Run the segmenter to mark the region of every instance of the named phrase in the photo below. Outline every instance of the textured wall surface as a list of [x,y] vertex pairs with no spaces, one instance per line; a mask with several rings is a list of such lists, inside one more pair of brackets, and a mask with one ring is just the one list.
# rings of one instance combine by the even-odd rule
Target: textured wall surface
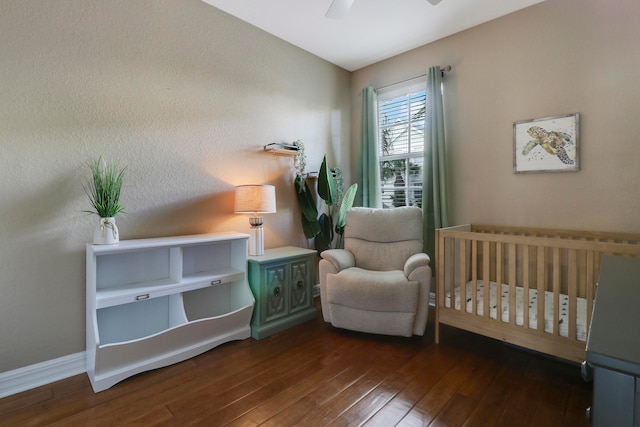
[[[640,232],[640,143],[640,86],[637,81],[640,70],[640,3],[624,0],[612,4],[599,0],[550,0],[350,74],[196,0],[83,1],[79,0],[3,0],[0,6],[0,294],[0,373],[84,350],[84,244],[90,241],[96,218],[82,213],[88,206],[82,187],[90,159],[102,155],[128,165],[123,200],[127,213],[117,218],[123,239],[228,230],[248,232],[248,219],[232,213],[233,187],[238,184],[267,183],[276,185],[278,213],[266,217],[266,247],[306,244],[299,226],[299,211],[292,189],[292,160],[265,155],[259,151],[265,143],[303,139],[307,148],[308,171],[318,170],[323,154],[345,171],[346,182],[351,182],[359,136],[360,89],[366,85],[383,86],[425,73],[430,65],[452,64],[453,70],[445,79],[453,221]],[[581,112],[581,169],[580,173],[512,174],[512,125],[515,120]]]
[[301,139],[306,143],[308,171],[318,170],[324,153],[335,166],[349,161],[348,141],[350,120],[349,73],[242,22],[198,0],[112,0],[108,1],[62,0],[3,0],[0,10],[0,286],[0,372],[83,351],[85,343],[84,245],[91,240],[96,217],[81,212],[89,207],[82,185],[90,160],[98,156],[121,161],[127,168],[122,200],[127,213],[116,218],[123,239],[186,234],[227,230],[249,232],[247,217],[233,214],[233,188],[238,184],[265,183],[276,185],[278,212],[266,217],[266,247],[307,244],[302,234],[293,184],[293,160],[262,153],[263,144]]
[[[634,232],[640,232],[640,143],[640,83],[640,27],[637,23],[640,16],[640,1],[624,0],[611,3],[600,0],[548,0],[531,7],[449,37],[355,72],[352,81],[352,101],[355,108],[360,103],[359,91],[366,86],[380,87],[425,73],[430,65],[453,65],[453,70],[445,76],[445,103],[449,149],[451,207],[453,224],[479,223]],[[513,174],[513,123],[522,120],[580,112],[580,172]],[[353,140],[358,141],[360,112],[354,108],[352,119]]]

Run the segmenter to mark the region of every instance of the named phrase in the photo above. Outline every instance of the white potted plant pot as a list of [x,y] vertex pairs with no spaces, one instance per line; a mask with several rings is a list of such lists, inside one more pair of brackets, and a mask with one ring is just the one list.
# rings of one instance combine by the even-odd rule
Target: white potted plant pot
[[93,243],[101,245],[115,244],[119,242],[119,234],[118,229],[115,222],[115,217],[109,217],[105,218],[101,218],[98,227],[94,230]]

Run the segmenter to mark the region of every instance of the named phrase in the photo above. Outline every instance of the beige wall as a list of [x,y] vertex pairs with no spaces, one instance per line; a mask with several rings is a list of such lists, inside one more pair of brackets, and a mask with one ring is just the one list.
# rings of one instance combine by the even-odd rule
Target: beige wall
[[[473,222],[478,223],[640,232],[640,24],[640,2],[633,0],[610,2],[602,0],[548,0],[542,3],[355,72],[352,78],[352,123],[353,141],[359,141],[360,98],[359,91],[366,86],[380,87],[425,73],[428,66],[451,64],[454,70],[445,76],[445,102],[449,148],[451,207],[454,224]],[[512,130],[514,121],[576,112],[581,114],[580,139],[580,173],[513,174]]]
[[128,167],[123,197],[127,214],[116,218],[123,239],[229,230],[249,232],[248,218],[232,214],[233,190],[236,184],[267,183],[276,185],[278,213],[268,216],[266,224],[266,246],[305,245],[293,185],[293,160],[261,153],[263,144],[302,139],[307,147],[308,170],[318,170],[325,151],[333,165],[347,162],[350,118],[349,73],[223,13],[199,0],[120,0],[98,1],[70,0],[3,0],[0,6],[0,312],[0,372],[83,351],[85,343],[84,244],[90,241],[96,218],[81,212],[89,207],[81,183],[88,174],[88,161],[99,155],[123,161]]

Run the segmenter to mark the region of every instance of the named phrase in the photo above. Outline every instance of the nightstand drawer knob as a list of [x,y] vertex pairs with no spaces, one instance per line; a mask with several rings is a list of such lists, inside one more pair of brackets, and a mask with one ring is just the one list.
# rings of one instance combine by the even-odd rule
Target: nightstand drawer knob
[[220,280],[215,280],[211,281],[211,285],[213,286],[214,285],[218,285],[222,283],[222,280],[218,279]]
[[150,295],[148,294],[142,294],[144,295],[139,295],[135,297],[136,302],[137,301],[149,299]]

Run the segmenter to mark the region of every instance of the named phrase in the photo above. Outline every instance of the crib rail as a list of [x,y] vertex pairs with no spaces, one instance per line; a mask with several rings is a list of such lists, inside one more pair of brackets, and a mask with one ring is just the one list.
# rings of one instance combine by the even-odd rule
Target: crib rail
[[[530,348],[571,359],[584,358],[584,341],[577,339],[577,308],[579,300],[586,300],[586,334],[591,320],[601,257],[607,254],[630,256],[640,256],[640,235],[630,234],[471,225],[437,230],[436,238],[437,286],[436,343],[440,338],[439,324],[444,323],[470,330]],[[528,304],[524,303],[521,326],[516,323],[516,287],[521,288],[525,302],[533,289],[537,292],[536,324],[529,325],[530,309]],[[568,296],[568,330],[566,338],[560,335],[560,307],[561,295]],[[551,293],[553,310],[552,331],[545,332],[545,315],[546,304],[544,296],[546,292]],[[508,322],[502,320],[502,298],[498,295],[503,283],[508,287]],[[482,317],[479,312],[477,291],[479,280],[484,284],[482,294]],[[491,307],[490,282],[496,283],[495,306]],[[467,287],[471,288],[471,309],[467,310],[465,299],[468,291]],[[454,297],[457,287],[460,298],[459,308],[455,308]],[[559,343],[567,343],[572,348],[566,352],[564,348],[556,349]],[[447,295],[453,296],[448,308],[446,304]],[[493,307],[496,314],[493,320],[489,314]]]

